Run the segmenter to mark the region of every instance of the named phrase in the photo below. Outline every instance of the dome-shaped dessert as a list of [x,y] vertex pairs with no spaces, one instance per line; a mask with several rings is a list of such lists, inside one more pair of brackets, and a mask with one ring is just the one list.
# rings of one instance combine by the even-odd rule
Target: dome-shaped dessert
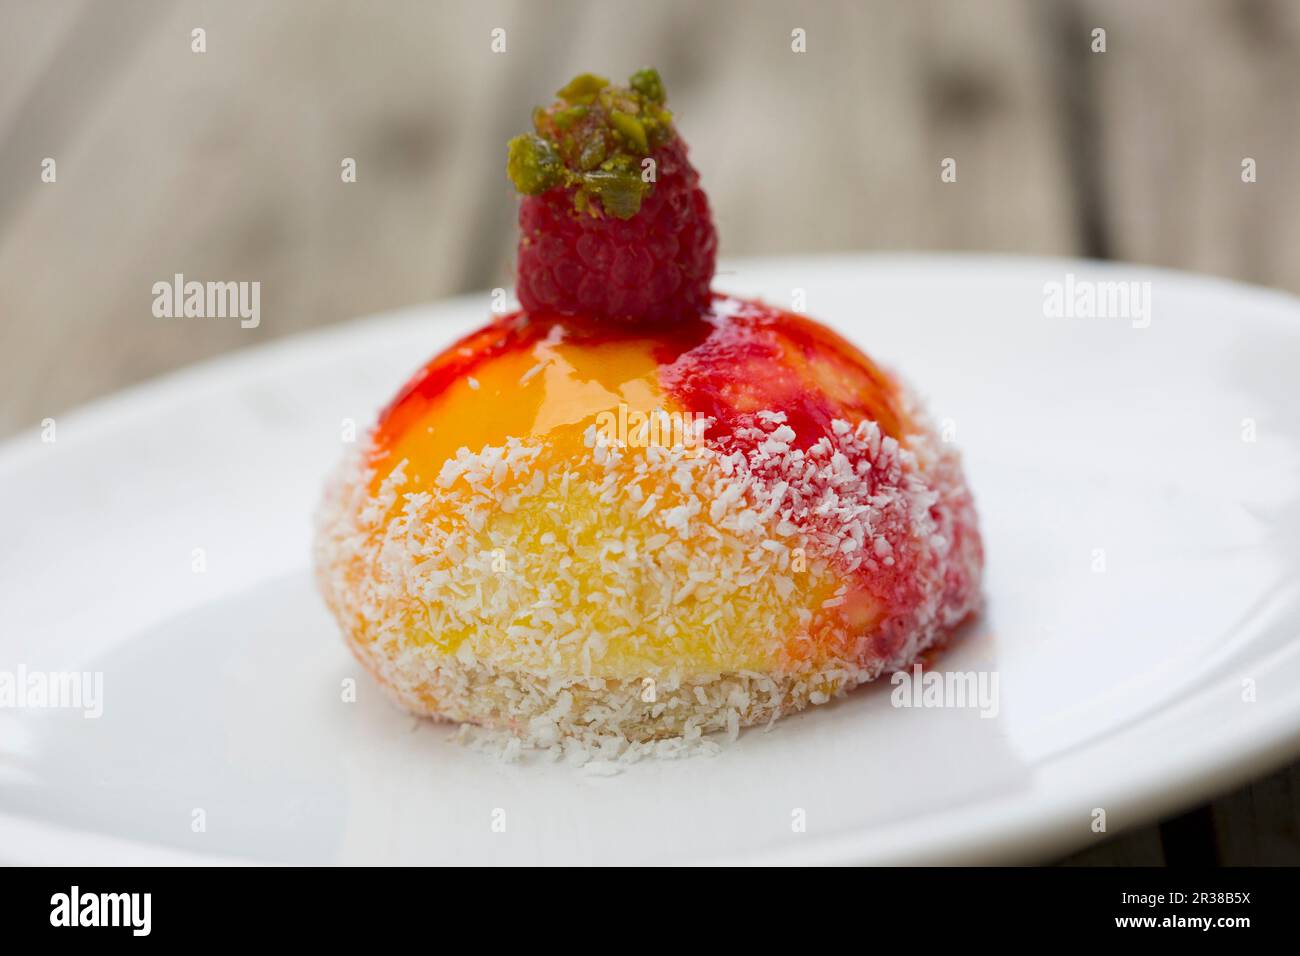
[[[714,235],[703,195],[667,116],[657,75],[643,70],[626,89],[581,76],[536,120],[538,132],[511,144],[510,172],[524,193],[519,286],[526,309],[493,322],[435,357],[402,390],[328,491],[317,530],[316,563],[323,593],[354,653],[403,706],[417,713],[501,728],[538,747],[574,737],[588,743],[677,737],[765,722],[902,667],[944,637],[978,605],[982,555],[973,505],[952,446],[940,441],[903,385],[842,338],[806,318],[754,302],[701,292],[694,269],[713,263]],[[671,179],[631,183],[644,167],[671,170]],[[574,111],[563,130],[554,116]]]

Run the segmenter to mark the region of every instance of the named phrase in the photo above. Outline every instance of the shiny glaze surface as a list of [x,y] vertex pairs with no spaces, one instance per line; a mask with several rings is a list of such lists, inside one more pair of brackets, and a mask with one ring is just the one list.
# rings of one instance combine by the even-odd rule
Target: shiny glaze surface
[[830,434],[832,419],[877,421],[885,434],[901,440],[910,428],[892,379],[859,350],[828,329],[799,315],[759,303],[715,295],[710,311],[692,322],[651,326],[603,322],[587,318],[518,312],[505,316],[459,341],[425,365],[381,414],[371,450],[377,483],[400,460],[408,460],[408,475],[431,481],[444,461],[462,447],[475,451],[512,437],[580,444],[582,430],[599,415],[625,404],[628,410],[700,413],[714,420],[706,436],[721,443],[762,409],[783,411],[801,449]]

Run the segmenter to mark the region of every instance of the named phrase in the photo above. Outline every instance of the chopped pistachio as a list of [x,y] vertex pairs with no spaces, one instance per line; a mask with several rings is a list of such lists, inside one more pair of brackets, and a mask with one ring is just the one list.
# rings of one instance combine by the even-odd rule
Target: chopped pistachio
[[639,161],[635,158],[630,156],[625,153],[617,153],[612,157],[600,165],[603,171],[629,171],[635,168],[639,170]]
[[586,116],[588,112],[588,107],[583,105],[578,105],[557,111],[551,116],[551,120],[559,130],[566,130],[578,120]]
[[536,134],[522,134],[509,141],[507,169],[509,177],[520,192],[529,195],[537,195],[562,182],[564,177],[564,165],[551,143]]
[[646,130],[641,121],[634,116],[614,109],[610,114],[611,125],[633,146],[642,154],[649,153]]
[[653,103],[662,104],[666,101],[666,97],[662,82],[656,70],[652,68],[643,68],[632,74],[629,83],[630,88],[634,90]]
[[598,93],[610,84],[606,78],[587,73],[577,76],[556,93],[559,98],[570,104],[587,105],[594,101]]
[[583,180],[584,185],[599,197],[604,211],[618,219],[629,219],[639,211],[646,186],[636,174],[619,171],[594,171],[584,175]]
[[578,160],[579,169],[585,171],[592,170],[599,166],[605,161],[607,152],[604,138],[598,135],[592,137],[583,144]]
[[558,92],[558,102],[533,112],[534,133],[511,139],[507,167],[508,174],[521,194],[537,195],[553,188],[570,188],[575,211],[592,216],[610,215],[623,220],[634,216],[655,184],[642,181],[640,166],[645,157],[673,140],[672,114],[663,105],[666,99],[661,77],[651,68],[635,72],[626,86],[612,85],[605,77],[581,73]]

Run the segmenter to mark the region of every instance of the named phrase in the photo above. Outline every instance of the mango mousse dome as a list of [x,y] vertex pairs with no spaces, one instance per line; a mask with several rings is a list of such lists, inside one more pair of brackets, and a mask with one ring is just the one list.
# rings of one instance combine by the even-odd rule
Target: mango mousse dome
[[397,703],[411,712],[505,731],[510,746],[591,752],[666,751],[707,734],[770,721],[902,668],[942,641],[979,606],[982,549],[973,502],[952,444],[941,442],[913,395],[896,378],[834,332],[802,316],[710,290],[717,241],[708,202],[673,123],[658,74],[642,69],[623,87],[589,74],[575,78],[509,147],[506,170],[521,195],[517,288],[522,310],[495,320],[436,356],[404,386],[329,485],[318,516],[314,558],[320,587],[351,651]]

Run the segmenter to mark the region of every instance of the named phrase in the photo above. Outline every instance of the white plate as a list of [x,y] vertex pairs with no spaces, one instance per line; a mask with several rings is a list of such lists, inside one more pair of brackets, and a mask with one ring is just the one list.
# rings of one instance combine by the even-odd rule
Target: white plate
[[[977,498],[988,555],[988,611],[939,662],[940,669],[996,672],[1000,691],[998,717],[984,720],[976,710],[892,708],[887,684],[743,736],[715,757],[638,763],[611,777],[553,764],[503,764],[449,741],[450,729],[395,712],[352,662],[314,593],[307,568],[310,519],[324,476],[340,456],[342,419],[365,425],[422,360],[487,317],[486,294],[409,310],[253,350],[172,375],[57,420],[56,442],[43,444],[35,430],[0,449],[0,670],[103,672],[103,716],[90,720],[71,710],[0,709],[0,857],[9,862],[136,862],[226,860],[320,863],[542,862],[983,862],[1045,859],[1103,838],[1091,828],[1100,807],[1110,835],[1224,790],[1300,754],[1300,302],[1280,294],[1164,271],[1064,261],[977,257],[846,257],[732,263],[717,286],[784,304],[801,288],[809,311],[906,375],[955,430]],[[1044,286],[1075,280],[1151,282],[1151,320],[1045,317]],[[359,677],[356,703],[340,700],[347,677]],[[204,549],[206,573],[193,573],[194,548]]]

